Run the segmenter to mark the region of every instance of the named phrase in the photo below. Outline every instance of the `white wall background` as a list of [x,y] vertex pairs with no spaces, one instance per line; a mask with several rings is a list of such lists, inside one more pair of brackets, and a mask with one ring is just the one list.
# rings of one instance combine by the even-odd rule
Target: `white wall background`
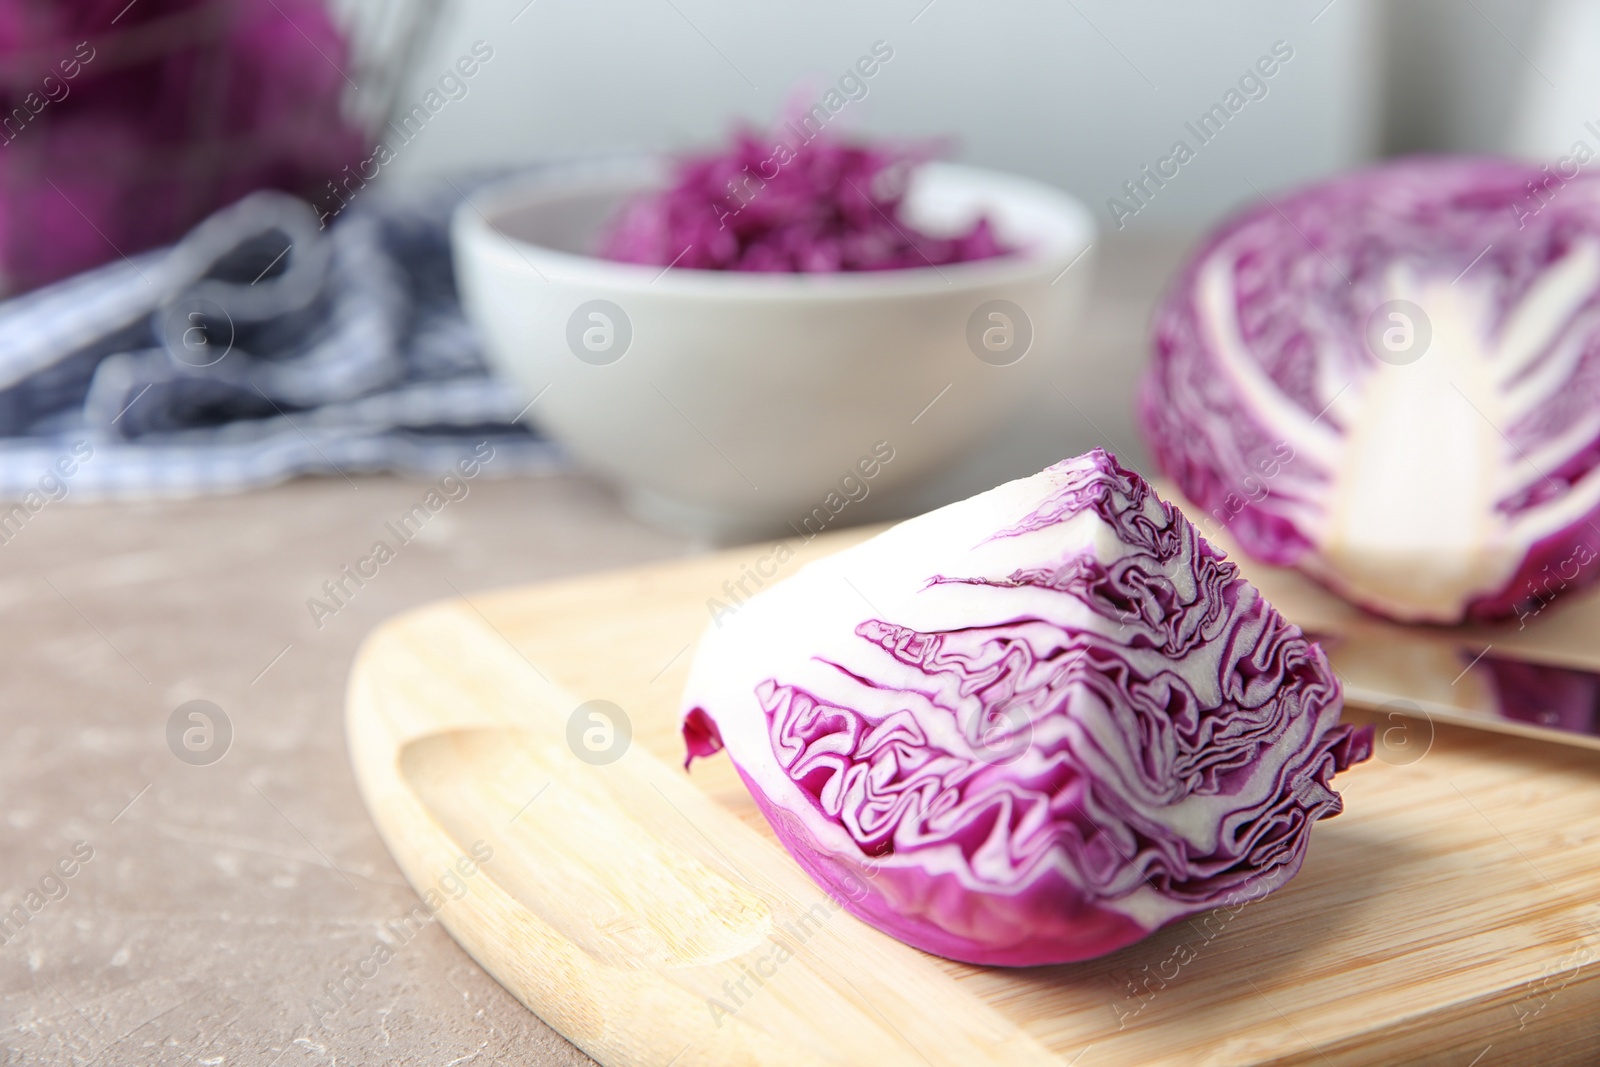
[[[1466,0],[1394,0],[1383,7],[1379,30],[1387,55],[1387,90],[1384,105],[1384,150],[1502,152],[1515,149],[1525,140],[1522,130],[1542,82],[1537,70],[1550,64],[1544,56],[1551,30],[1568,20],[1558,17],[1552,6],[1574,6],[1572,0]],[[1576,0],[1577,5],[1600,9],[1594,0]],[[1564,24],[1557,32],[1570,32]]]
[[1579,141],[1593,154],[1600,148],[1600,137],[1591,131],[1600,128],[1600,3],[1595,0],[1553,0],[1541,6],[1541,17],[1530,19],[1526,46],[1520,49],[1522,83],[1506,138],[1511,151],[1545,161],[1568,155]]
[[474,78],[467,98],[448,105],[389,168],[397,175],[516,163],[564,153],[621,148],[683,148],[717,139],[736,115],[765,122],[797,87],[832,80],[880,38],[896,55],[871,82],[870,95],[844,111],[863,133],[955,137],[955,157],[1042,178],[1083,196],[1107,222],[1106,201],[1143,166],[1166,154],[1189,120],[1211,105],[1278,39],[1290,43],[1295,57],[1268,83],[1269,95],[1248,105],[1127,227],[1193,225],[1255,195],[1346,166],[1377,149],[1381,45],[1372,0],[1069,0],[813,0],[795,4],[760,0],[475,0],[455,3],[432,35],[402,99],[413,100],[477,39],[490,43],[496,57]]

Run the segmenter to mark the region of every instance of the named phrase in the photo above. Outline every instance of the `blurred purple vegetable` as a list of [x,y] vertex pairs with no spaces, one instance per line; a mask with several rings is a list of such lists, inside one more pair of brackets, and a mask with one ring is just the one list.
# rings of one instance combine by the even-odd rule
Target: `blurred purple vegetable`
[[1487,670],[1498,700],[1500,714],[1508,719],[1583,734],[1600,734],[1600,675],[1589,671],[1484,655],[1478,659]]
[[0,272],[0,289],[18,292],[103,262],[171,241],[213,210],[257,188],[270,187],[309,195],[361,156],[367,139],[340,107],[351,62],[349,46],[320,0],[92,0],[70,4],[0,0]]
[[1496,158],[1425,157],[1397,161],[1335,178],[1250,207],[1217,230],[1194,252],[1156,313],[1152,361],[1139,401],[1141,422],[1161,469],[1213,520],[1226,525],[1243,550],[1269,563],[1299,567],[1357,604],[1402,621],[1444,623],[1530,618],[1555,598],[1600,582],[1600,297],[1600,178]]
[[821,134],[807,141],[791,136],[766,139],[751,129],[740,129],[726,150],[680,159],[672,186],[639,196],[624,206],[602,237],[598,254],[612,260],[686,269],[821,273],[930,267],[1009,254],[986,217],[978,219],[965,234],[935,237],[915,229],[901,214],[910,173],[926,153],[875,145],[849,144]]

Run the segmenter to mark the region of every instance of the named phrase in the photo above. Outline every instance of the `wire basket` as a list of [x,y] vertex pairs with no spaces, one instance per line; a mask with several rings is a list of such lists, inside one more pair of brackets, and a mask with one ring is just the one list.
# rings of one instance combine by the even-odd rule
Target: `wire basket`
[[212,211],[259,187],[312,195],[361,157],[392,109],[401,79],[437,10],[436,0],[0,0],[0,294],[11,294],[171,241]]

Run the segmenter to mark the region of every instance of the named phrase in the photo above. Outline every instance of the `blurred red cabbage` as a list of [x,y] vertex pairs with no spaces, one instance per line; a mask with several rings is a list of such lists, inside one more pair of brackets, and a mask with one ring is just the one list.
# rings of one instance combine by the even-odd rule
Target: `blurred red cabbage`
[[0,291],[22,291],[110,260],[171,241],[212,211],[254,189],[269,187],[309,195],[361,157],[368,136],[344,115],[340,98],[352,89],[349,45],[320,0],[0,0]]
[[924,150],[844,142],[825,133],[810,134],[792,123],[769,138],[749,128],[737,129],[725,150],[679,159],[671,186],[641,195],[624,205],[602,236],[598,254],[610,260],[690,269],[822,273],[930,267],[1009,254],[986,217],[978,219],[966,233],[948,237],[932,236],[916,229],[901,216],[909,175],[929,154]]

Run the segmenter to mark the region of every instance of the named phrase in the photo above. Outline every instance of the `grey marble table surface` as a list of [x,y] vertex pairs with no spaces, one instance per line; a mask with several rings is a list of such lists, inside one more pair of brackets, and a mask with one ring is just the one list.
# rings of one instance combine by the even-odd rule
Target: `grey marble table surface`
[[[197,501],[129,504],[50,503],[0,549],[0,1044],[8,1064],[576,1064],[590,1061],[497,986],[435,923],[404,945],[335,1013],[318,1017],[309,1003],[367,958],[386,925],[417,902],[373,829],[350,774],[342,726],[343,684],[359,641],[381,619],[422,603],[478,590],[682,556],[700,547],[631,519],[601,483],[577,472],[516,480],[476,480],[334,612],[313,613],[307,603],[429,490],[429,482],[377,477],[304,480],[260,493]],[[1179,240],[1104,240],[1070,401],[1045,395],[1000,440],[927,491],[927,503],[976,491],[1095,444],[1110,444],[1136,465],[1142,461],[1129,414],[1151,302],[1177,259]],[[196,699],[215,707],[207,721],[173,714]],[[225,756],[208,762],[228,732]]]

